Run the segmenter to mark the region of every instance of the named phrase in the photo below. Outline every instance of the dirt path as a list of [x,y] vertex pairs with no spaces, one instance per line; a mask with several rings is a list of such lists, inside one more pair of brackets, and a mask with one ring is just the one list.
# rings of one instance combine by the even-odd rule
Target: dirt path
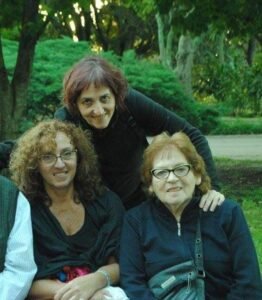
[[225,135],[205,136],[208,140],[211,149],[214,157],[222,157],[234,159],[244,160],[248,159],[249,160],[262,160],[262,133],[257,135]]

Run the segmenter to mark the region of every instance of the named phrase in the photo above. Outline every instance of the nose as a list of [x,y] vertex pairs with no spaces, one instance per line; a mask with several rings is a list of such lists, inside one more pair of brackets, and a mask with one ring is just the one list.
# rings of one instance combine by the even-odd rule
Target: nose
[[54,165],[56,168],[62,168],[66,165],[65,164],[64,162],[60,156],[57,156],[56,161]]
[[177,181],[180,179],[173,173],[175,172],[170,172],[168,177],[167,180],[169,182]]
[[104,115],[104,109],[102,104],[98,101],[99,102],[94,103],[92,111],[93,113],[93,115],[98,116],[102,115],[103,113]]

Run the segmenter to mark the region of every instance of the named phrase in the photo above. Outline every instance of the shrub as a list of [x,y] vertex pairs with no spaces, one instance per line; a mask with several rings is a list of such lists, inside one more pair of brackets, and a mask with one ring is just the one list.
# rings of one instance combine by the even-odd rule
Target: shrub
[[[218,115],[216,111],[198,103],[184,93],[173,72],[165,68],[160,64],[149,60],[141,59],[137,59],[134,51],[126,51],[122,58],[111,52],[101,52],[100,55],[104,57],[121,69],[129,81],[130,86],[140,91],[171,110],[175,111],[179,115],[185,118],[191,123],[206,133],[215,128]],[[48,118],[52,118],[54,112],[61,102],[61,96],[62,80],[65,73],[76,61],[87,55],[94,54],[91,49],[90,45],[86,42],[81,42],[75,43],[71,39],[65,38],[63,39],[46,40],[41,41],[37,44],[31,81],[29,89],[28,100],[28,112],[20,127],[22,132],[36,122]],[[14,51],[12,51],[17,44],[10,42],[7,46],[8,66],[11,71],[14,66]]]

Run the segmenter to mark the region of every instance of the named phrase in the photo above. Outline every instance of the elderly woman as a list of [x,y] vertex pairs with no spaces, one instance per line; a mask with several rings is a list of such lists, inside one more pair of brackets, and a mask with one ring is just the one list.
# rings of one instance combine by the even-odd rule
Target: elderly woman
[[[210,187],[210,180],[206,172],[203,160],[199,155],[187,136],[181,132],[170,136],[164,133],[155,137],[145,152],[142,168],[142,179],[152,199],[127,212],[124,222],[122,233],[120,251],[120,265],[122,286],[130,299],[138,299],[143,300],[158,299],[156,291],[152,288],[151,281],[162,271],[170,267],[192,260],[197,264],[195,253],[195,245],[198,220],[200,220],[202,239],[203,268],[200,273],[204,279],[205,287],[204,291],[206,299],[258,299],[262,299],[262,288],[258,263],[256,253],[248,227],[240,207],[237,203],[227,199],[214,213],[206,212],[199,213],[199,202],[201,197]],[[164,284],[169,284],[171,280],[176,280],[174,275]],[[169,297],[160,299],[175,299],[175,293]],[[190,279],[186,284],[190,287]]]
[[122,290],[118,288],[106,287],[112,284],[116,284],[119,279],[119,267],[116,259],[119,236],[124,210],[120,200],[115,194],[104,187],[98,173],[97,160],[89,135],[73,125],[64,123],[60,121],[46,121],[40,123],[25,133],[18,141],[15,149],[11,156],[10,167],[12,178],[28,198],[31,204],[35,259],[38,269],[36,276],[29,294],[29,298],[36,299],[75,299],[126,299]]

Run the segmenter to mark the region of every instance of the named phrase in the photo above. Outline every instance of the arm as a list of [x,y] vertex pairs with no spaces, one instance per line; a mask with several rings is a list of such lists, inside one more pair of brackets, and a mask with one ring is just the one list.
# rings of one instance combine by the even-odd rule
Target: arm
[[205,162],[209,176],[210,176],[213,188],[217,190],[219,186],[215,165],[212,156],[211,151],[206,138],[204,136],[200,131],[200,130],[194,127],[184,119],[180,117],[176,114],[165,108],[151,99],[140,93],[132,89],[126,99],[126,104],[128,109],[132,115],[139,126],[144,129],[147,135],[152,136],[162,133],[163,131],[167,131],[171,134],[176,132],[181,131],[188,135],[198,152],[203,158]]
[[31,285],[34,276],[36,272],[36,266],[34,261],[33,252],[32,229],[29,203],[27,201],[21,193],[19,192],[16,212],[15,221],[8,240],[7,249],[5,260],[5,266],[3,271],[0,275],[1,299],[23,299],[26,297]]
[[231,224],[228,225],[227,232],[228,237],[230,246],[232,261],[233,274],[233,278],[232,285],[230,291],[227,296],[226,300],[241,299],[262,299],[262,285],[258,262],[255,249],[249,229],[242,211],[240,207],[237,206],[233,208]]
[[140,239],[139,232],[139,226],[137,222],[128,215],[124,218],[124,225],[123,225],[120,248],[120,271],[121,285],[126,293],[130,300],[136,299],[145,300],[153,300],[154,297],[147,285],[148,278],[145,272],[145,266],[143,256],[143,252]]
[[4,168],[7,168],[9,163],[10,158],[10,154],[15,144],[15,141],[7,140],[8,141],[1,142],[0,145],[0,170]]
[[41,279],[33,282],[32,286],[29,293],[29,297],[27,298],[32,299],[45,300],[54,299],[54,297],[56,293],[59,289],[65,285],[66,284],[57,280],[47,279]]
[[[108,285],[107,277],[101,272],[96,272],[76,278],[69,282],[56,293],[54,299],[59,300],[63,299],[64,300],[71,299],[72,297],[76,297],[85,300],[91,299],[94,294]],[[119,265],[115,262],[115,258],[111,257],[108,262],[109,264],[101,267],[97,270],[102,270],[106,272],[110,279],[111,283],[116,284],[119,280]]]

